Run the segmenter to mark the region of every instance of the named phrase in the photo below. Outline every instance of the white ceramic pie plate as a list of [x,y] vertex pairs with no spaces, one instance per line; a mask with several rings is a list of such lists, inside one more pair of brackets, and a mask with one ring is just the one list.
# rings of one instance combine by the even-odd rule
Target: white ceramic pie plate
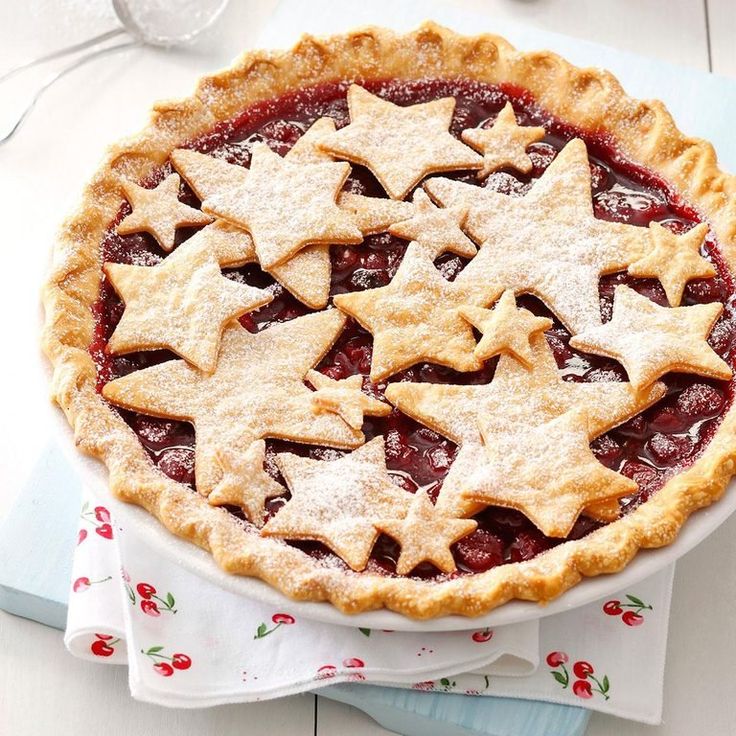
[[206,551],[169,533],[155,518],[139,507],[112,499],[108,491],[106,470],[101,463],[74,450],[70,431],[60,412],[56,412],[58,425],[64,425],[59,441],[79,468],[84,482],[88,489],[111,507],[117,520],[127,531],[145,539],[145,543],[164,557],[231,592],[247,598],[263,602],[296,615],[337,625],[406,631],[438,631],[461,630],[498,626],[536,619],[562,612],[616,594],[669,565],[700,543],[736,510],[736,481],[732,482],[721,500],[709,507],[695,513],[684,526],[676,541],[672,545],[659,549],[641,551],[625,569],[617,574],[585,579],[554,601],[545,606],[523,601],[512,601],[481,617],[448,616],[425,621],[416,621],[385,609],[354,615],[343,614],[328,603],[293,601],[258,579],[228,574],[221,570]]

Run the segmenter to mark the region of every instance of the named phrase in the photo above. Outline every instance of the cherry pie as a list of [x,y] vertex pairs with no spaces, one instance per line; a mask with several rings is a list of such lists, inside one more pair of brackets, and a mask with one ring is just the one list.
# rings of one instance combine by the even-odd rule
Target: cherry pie
[[191,99],[158,104],[146,130],[112,149],[61,234],[46,292],[45,349],[54,367],[54,397],[70,419],[79,447],[108,464],[112,492],[151,511],[172,532],[210,550],[218,563],[231,573],[257,576],[296,599],[328,600],[347,613],[384,606],[416,618],[481,614],[511,599],[551,600],[586,576],[616,572],[642,548],[668,545],[691,512],[718,499],[734,471],[733,361],[736,344],[736,179],[719,171],[711,145],[682,135],[661,103],[629,99],[610,73],[576,68],[550,52],[520,53],[498,36],[464,37],[429,23],[405,36],[373,27],[326,39],[305,37],[288,53],[247,53],[233,68],[202,79]]

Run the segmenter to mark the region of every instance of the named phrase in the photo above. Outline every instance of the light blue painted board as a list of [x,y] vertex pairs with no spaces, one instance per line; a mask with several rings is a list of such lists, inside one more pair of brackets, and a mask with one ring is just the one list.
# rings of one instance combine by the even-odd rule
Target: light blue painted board
[[0,608],[14,614],[60,629],[65,627],[68,592],[80,502],[79,479],[58,446],[50,443],[40,457],[26,486],[0,528]]
[[[50,444],[41,457],[27,485],[0,529],[0,609],[63,630],[66,623],[66,610],[81,496],[79,479],[58,446]],[[489,697],[472,697],[453,694],[433,693],[365,685],[337,685],[319,690],[320,696],[346,703],[365,712],[385,728],[409,736],[567,736],[583,736],[591,712],[579,708],[548,703]]]
[[584,736],[591,713],[581,708],[537,701],[526,701],[497,697],[472,697],[459,694],[421,692],[368,685],[347,685],[334,686],[318,691],[320,695],[354,706],[365,712],[385,728],[407,736]]

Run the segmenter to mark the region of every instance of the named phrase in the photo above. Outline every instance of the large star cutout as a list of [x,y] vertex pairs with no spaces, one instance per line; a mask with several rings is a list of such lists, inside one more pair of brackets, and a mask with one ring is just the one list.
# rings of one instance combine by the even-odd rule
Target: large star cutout
[[350,171],[350,166],[343,162],[293,163],[275,153],[263,142],[253,146],[251,164],[243,183],[208,197],[202,202],[203,210],[226,220],[248,231],[253,238],[259,262],[266,270],[287,261],[307,244],[353,244],[362,242],[362,235],[348,214],[338,207],[336,199]]
[[478,523],[472,520],[451,518],[437,511],[425,491],[419,490],[415,494],[408,512],[403,519],[386,519],[376,522],[376,528],[396,540],[401,545],[401,552],[396,564],[396,572],[400,575],[407,575],[419,564],[426,561],[430,562],[445,573],[453,572],[457,567],[451,551],[450,546],[476,529]]
[[390,384],[386,390],[386,398],[404,413],[460,445],[458,452],[445,480],[436,507],[453,516],[470,515],[483,506],[467,500],[463,494],[483,446],[479,423],[483,420],[494,422],[493,428],[500,433],[509,434],[538,427],[574,409],[580,409],[586,413],[589,441],[639,413],[665,395],[665,387],[658,383],[638,393],[631,384],[622,382],[580,383],[563,381],[544,334],[537,334],[531,340],[533,359],[531,369],[525,367],[511,356],[501,355],[492,383],[481,385],[457,385],[401,382]]
[[122,185],[126,197],[133,211],[118,224],[117,232],[122,235],[141,232],[147,232],[154,237],[162,249],[168,252],[174,248],[176,228],[187,226],[195,226],[210,223],[213,219],[210,215],[180,202],[178,198],[180,183],[180,177],[176,174],[171,174],[153,189],[147,189],[132,182],[125,181]]
[[412,496],[392,483],[386,468],[383,437],[377,437],[362,447],[334,461],[319,461],[287,453],[277,455],[277,464],[291,492],[291,498],[265,526],[262,531],[263,535],[295,540],[312,540],[321,542],[330,548],[355,571],[364,569],[379,533],[374,523],[380,519],[404,517],[409,506]]
[[509,507],[521,511],[548,537],[566,537],[583,509],[590,505],[636,492],[637,483],[602,465],[591,451],[588,426],[584,410],[571,410],[547,422],[533,427],[510,427],[492,417],[481,418],[481,429],[484,445],[474,453],[476,462],[463,481],[461,495],[463,499],[479,504]]
[[475,245],[461,229],[469,208],[464,206],[437,208],[422,189],[418,189],[413,196],[414,211],[411,218],[392,224],[387,231],[397,237],[418,243],[433,261],[445,252],[451,252],[470,259],[478,252]]
[[641,258],[630,265],[627,271],[633,276],[658,279],[662,284],[670,306],[679,306],[687,282],[693,279],[714,277],[717,273],[712,263],[700,255],[700,250],[708,231],[708,224],[702,223],[681,235],[677,235],[656,221],[649,224],[653,248]]
[[496,286],[473,283],[460,286],[445,279],[418,245],[411,243],[395,276],[387,286],[368,290],[337,295],[333,299],[337,307],[357,320],[363,327],[374,335],[373,351],[370,378],[374,383],[421,361],[437,363],[462,371],[479,370],[483,362],[473,355],[475,343],[471,327],[460,315],[457,308],[463,305],[482,306],[491,302],[498,293]]
[[576,349],[614,358],[622,363],[633,386],[638,389],[649,385],[657,378],[669,372],[693,373],[724,380],[731,379],[732,370],[707,343],[707,338],[724,307],[719,303],[670,308],[661,306],[622,284],[616,288],[614,295],[613,315],[610,321],[599,327],[589,329],[572,338],[569,344]]
[[573,334],[601,322],[598,287],[600,275],[623,270],[649,249],[649,233],[645,228],[595,219],[592,206],[590,170],[585,144],[576,138],[565,146],[525,197],[510,197],[489,189],[441,178],[430,179],[424,185],[433,198],[444,206],[469,205],[470,209],[464,227],[475,240],[482,243],[477,255],[456,279],[456,283],[495,283],[516,293],[531,293],[543,300]]
[[231,448],[217,452],[215,458],[222,471],[222,477],[208,497],[208,503],[213,506],[231,505],[241,508],[247,519],[257,527],[262,527],[265,521],[265,503],[267,499],[282,495],[286,492],[286,488],[273,479],[264,469],[265,445],[264,440],[256,440],[244,452]]
[[306,376],[306,380],[316,389],[313,395],[313,404],[317,412],[332,412],[337,414],[353,429],[360,430],[364,421],[364,415],[373,416],[387,416],[391,411],[391,406],[383,402],[369,396],[362,391],[363,377],[359,373],[341,380],[335,380],[315,370],[310,370]]
[[483,155],[483,165],[478,174],[478,178],[485,178],[493,172],[504,167],[512,168],[526,174],[532,170],[533,164],[526,150],[529,145],[544,139],[545,129],[541,127],[519,126],[511,103],[507,102],[490,128],[475,128],[462,130],[461,139]]
[[206,374],[179,360],[170,361],[141,370],[110,382],[103,389],[103,396],[116,405],[154,416],[190,421],[194,426],[196,434],[195,474],[198,492],[208,496],[223,474],[215,455],[222,450],[244,451],[254,440],[271,437],[341,448],[353,448],[363,442],[363,434],[349,427],[336,413],[316,414],[313,410],[312,391],[302,382],[308,371],[317,364],[331,347],[344,326],[346,319],[338,310],[331,309],[274,325],[254,335],[236,323],[226,329],[214,373]]
[[365,166],[374,174],[392,199],[403,199],[422,178],[433,172],[480,168],[482,160],[480,156],[449,133],[449,129],[455,109],[455,98],[449,97],[430,102],[403,107],[382,99],[353,83],[348,91],[347,98],[351,123],[323,140],[322,147],[337,156]]
[[233,281],[222,275],[216,254],[212,252],[204,238],[191,238],[158,265],[150,267],[113,263],[105,263],[104,271],[125,305],[124,312],[108,343],[108,349],[114,353],[126,353],[144,350],[169,349],[201,370],[209,373],[214,369],[223,330],[228,322],[271,301],[273,297],[270,292]]
[[474,352],[476,356],[483,361],[501,353],[508,353],[528,367],[533,363],[533,356],[530,341],[533,336],[552,327],[553,321],[547,318],[537,317],[527,310],[517,307],[513,292],[509,290],[503,293],[493,310],[476,307],[463,307],[459,309],[460,314],[476,328],[483,335]]
[[[327,305],[330,285],[331,266],[328,245],[310,245],[300,250],[291,258],[283,263],[266,270],[298,299],[313,309],[320,309]],[[244,184],[248,175],[248,169],[210,156],[186,149],[178,149],[173,152],[171,158],[173,164],[196,194],[203,202],[208,197],[223,195]],[[297,153],[300,157],[307,155],[307,145],[303,144]],[[258,261],[254,246],[251,261]],[[300,140],[310,135],[309,129]]]

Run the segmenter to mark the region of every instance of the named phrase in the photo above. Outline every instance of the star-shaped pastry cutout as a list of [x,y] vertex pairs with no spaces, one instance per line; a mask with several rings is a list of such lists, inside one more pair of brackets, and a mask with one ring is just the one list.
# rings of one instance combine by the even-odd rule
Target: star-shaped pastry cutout
[[708,260],[700,255],[700,250],[708,231],[708,224],[702,223],[683,234],[677,235],[657,222],[652,222],[649,226],[653,247],[647,254],[629,266],[628,271],[633,276],[658,279],[664,288],[670,306],[676,307],[680,305],[685,286],[691,279],[712,277],[716,275],[716,269]]
[[498,169],[508,167],[527,174],[532,170],[533,164],[526,150],[530,144],[540,141],[546,136],[544,127],[518,126],[512,104],[508,101],[490,128],[475,128],[463,130],[461,136],[462,140],[483,154],[483,165],[478,174],[478,178],[484,178]]
[[412,496],[392,483],[386,468],[383,437],[377,437],[353,452],[333,461],[321,461],[286,453],[277,455],[277,464],[291,492],[291,498],[265,526],[262,531],[263,535],[295,540],[313,540],[326,544],[355,571],[364,569],[379,533],[374,523],[382,518],[404,518]]
[[[313,309],[320,309],[327,305],[330,285],[331,266],[328,245],[311,245],[299,250],[290,260],[266,270],[298,299]],[[173,152],[171,158],[173,164],[200,199],[205,200],[209,197],[223,196],[245,183],[248,175],[248,169],[187,149],[178,149]],[[254,246],[252,261],[258,261]]]
[[331,117],[323,117],[318,119],[308,128],[287,153],[285,158],[294,163],[311,163],[330,162],[335,159],[320,147],[327,136],[336,131],[335,122]]
[[272,437],[339,448],[353,448],[363,442],[363,434],[349,427],[336,413],[317,414],[313,411],[312,392],[303,382],[307,372],[322,359],[344,327],[345,317],[337,310],[332,309],[297,318],[252,334],[236,323],[225,330],[217,363],[213,374],[205,374],[181,360],[173,360],[135,372],[110,382],[103,389],[104,397],[116,405],[154,416],[190,421],[196,432],[195,471],[197,490],[208,496],[223,474],[215,455],[225,448],[242,449],[255,440]]
[[169,349],[201,370],[209,373],[214,369],[223,331],[228,322],[271,301],[274,297],[270,292],[233,281],[222,275],[216,255],[198,240],[190,239],[159,264],[151,267],[112,263],[104,264],[105,274],[125,304],[124,312],[108,343],[108,350],[113,353],[126,353],[146,350]]
[[482,160],[478,154],[451,135],[449,130],[455,107],[455,98],[449,97],[429,102],[402,107],[370,93],[354,83],[348,90],[347,98],[351,123],[323,140],[322,147],[337,156],[365,166],[374,174],[392,199],[403,199],[422,178],[434,172],[479,168]]
[[308,244],[353,244],[362,242],[362,235],[347,213],[338,207],[336,200],[351,167],[345,162],[295,163],[274,153],[264,142],[253,146],[251,164],[243,183],[207,197],[202,203],[203,210],[226,220],[250,232],[253,239],[260,264],[267,270],[288,260]]
[[450,573],[456,569],[456,564],[449,546],[476,530],[477,522],[465,519],[457,519],[443,515],[434,506],[425,491],[421,490],[415,494],[408,512],[403,519],[385,519],[375,523],[378,529],[394,539],[401,545],[401,552],[396,564],[396,572],[400,575],[407,575],[419,564],[426,561],[430,562],[443,572]]
[[482,244],[477,255],[457,277],[456,283],[495,283],[516,293],[531,293],[545,302],[572,334],[601,323],[599,296],[600,275],[623,270],[647,251],[649,244],[648,229],[596,219],[593,214],[590,171],[585,144],[577,138],[566,145],[525,197],[511,197],[489,189],[447,179],[431,179],[424,184],[431,196],[445,206],[464,204],[470,207],[464,227],[474,239]]
[[485,451],[480,429],[480,421],[495,422],[485,428],[508,434],[524,430],[529,431],[575,409],[585,411],[589,441],[628,420],[664,396],[666,388],[658,383],[638,393],[630,383],[618,382],[582,383],[563,381],[544,335],[537,333],[530,341],[533,357],[531,368],[526,368],[510,355],[501,355],[492,382],[481,385],[459,385],[399,382],[388,384],[386,398],[404,413],[448,438],[460,446],[438,498],[437,508],[453,516],[469,516],[483,506],[464,497],[468,479]]
[[176,174],[171,174],[153,189],[147,189],[135,183],[126,181],[122,184],[125,195],[133,211],[118,224],[117,232],[122,235],[141,232],[147,232],[154,237],[162,249],[168,252],[174,248],[176,228],[201,225],[212,222],[213,218],[209,215],[183,203],[178,198],[181,177]]
[[395,223],[413,217],[415,206],[410,202],[389,199],[381,197],[370,197],[350,192],[343,192],[338,199],[339,206],[351,215],[356,225],[364,235],[386,232]]
[[463,305],[480,306],[490,303],[498,293],[498,289],[491,284],[472,283],[461,286],[445,279],[418,245],[410,244],[395,276],[387,286],[368,290],[337,295],[333,299],[337,307],[357,320],[363,327],[374,335],[373,351],[370,375],[371,381],[376,382],[419,362],[426,361],[448,366],[460,371],[472,371],[482,368],[482,362],[473,355],[475,343],[471,327],[460,315],[457,308]]
[[245,451],[233,448],[218,451],[214,457],[222,472],[222,477],[208,497],[208,503],[213,506],[231,505],[241,508],[247,519],[257,527],[262,527],[265,520],[265,503],[267,499],[282,495],[286,492],[286,488],[273,479],[264,469],[265,443],[262,439],[251,443]]
[[413,197],[414,212],[410,218],[391,225],[387,231],[397,237],[418,243],[433,261],[445,252],[451,252],[466,258],[472,258],[477,252],[475,244],[465,234],[461,228],[467,214],[468,207],[460,205],[455,207],[441,208],[436,207],[424,191],[418,188]]
[[638,389],[648,386],[659,377],[669,372],[693,373],[723,380],[731,379],[732,373],[730,366],[707,344],[707,338],[723,310],[722,303],[716,303],[670,308],[661,306],[626,286],[620,285],[615,289],[612,319],[599,327],[589,329],[572,338],[570,344],[573,348],[614,358],[623,364],[633,387]]
[[463,499],[479,504],[509,507],[521,511],[548,537],[566,537],[583,509],[588,505],[633,493],[637,488],[636,482],[602,465],[591,451],[589,433],[585,412],[581,410],[571,410],[536,427],[510,426],[492,417],[481,417],[482,451],[475,453],[476,463],[464,479],[461,494]]
[[372,416],[387,416],[391,411],[391,406],[369,396],[362,391],[363,378],[360,373],[341,380],[333,379],[317,371],[311,370],[306,374],[306,380],[316,389],[313,395],[313,404],[316,412],[332,412],[337,414],[352,428],[358,430],[362,427],[365,415]]
[[527,310],[516,306],[516,302],[513,292],[509,290],[503,293],[493,310],[464,306],[459,309],[460,314],[483,335],[474,352],[476,356],[483,361],[501,353],[509,353],[527,367],[532,365],[533,357],[530,341],[533,336],[552,327],[553,321],[547,318],[535,316]]

